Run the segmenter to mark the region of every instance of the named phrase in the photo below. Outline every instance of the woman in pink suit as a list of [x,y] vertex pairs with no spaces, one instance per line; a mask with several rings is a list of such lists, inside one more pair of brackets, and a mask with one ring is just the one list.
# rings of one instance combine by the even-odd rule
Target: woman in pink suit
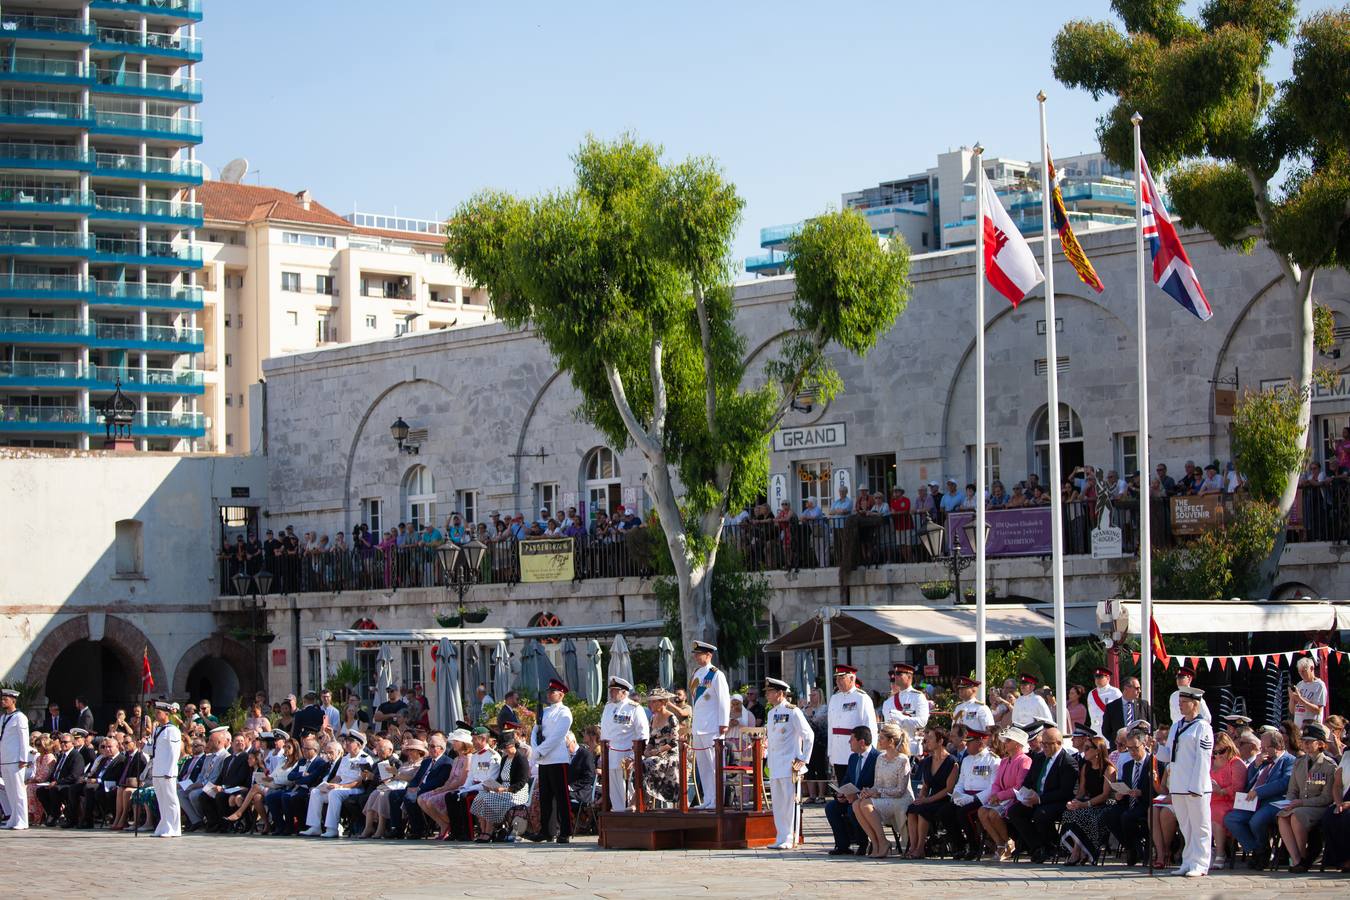
[[1223,817],[1234,808],[1235,793],[1244,788],[1248,768],[1239,755],[1236,745],[1228,733],[1218,733],[1215,738],[1211,770],[1213,789],[1210,800],[1214,850],[1214,857],[1211,864],[1211,868],[1222,868],[1226,860],[1226,850],[1229,836],[1223,825]]
[[1015,793],[1023,784],[1031,765],[1031,759],[1026,750],[1029,738],[1021,727],[1013,726],[1003,732],[1002,756],[987,798],[977,814],[981,825],[998,850],[998,860],[1005,861],[1011,859],[1014,849],[1014,844],[1009,835],[1006,816],[1015,800]]

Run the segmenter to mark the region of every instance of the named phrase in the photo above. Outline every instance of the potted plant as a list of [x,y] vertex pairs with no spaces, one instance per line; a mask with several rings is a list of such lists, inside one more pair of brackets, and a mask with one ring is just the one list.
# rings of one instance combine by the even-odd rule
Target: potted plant
[[462,622],[461,616],[437,613],[436,620],[439,626],[443,628],[456,628],[461,626]]
[[919,588],[924,597],[930,600],[940,600],[949,596],[952,592],[953,587],[951,582],[947,580],[935,581],[924,582],[920,584]]
[[482,623],[488,617],[489,611],[485,606],[474,610],[461,609],[462,618],[465,623],[474,624]]
[[[975,602],[976,595],[974,586],[970,586],[963,589],[963,594],[965,601],[971,603]],[[996,595],[995,588],[991,585],[986,585],[986,589],[985,593],[986,601],[994,599]]]

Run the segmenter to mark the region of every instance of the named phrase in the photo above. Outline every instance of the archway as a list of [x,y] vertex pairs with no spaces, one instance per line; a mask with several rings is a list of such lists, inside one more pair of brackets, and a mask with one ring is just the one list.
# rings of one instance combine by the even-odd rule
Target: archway
[[[1084,464],[1083,426],[1079,416],[1068,404],[1060,403],[1058,420],[1060,465],[1061,477],[1067,478],[1075,468]],[[1033,471],[1037,473],[1043,486],[1053,490],[1049,483],[1050,463],[1050,445],[1048,404],[1033,417],[1032,435],[1033,451]]]
[[176,665],[171,696],[176,699],[196,702],[205,697],[211,700],[213,707],[224,709],[239,696],[250,694],[259,688],[254,684],[256,667],[250,647],[220,635],[214,635],[195,644],[185,652]]
[[98,643],[83,639],[70,644],[54,658],[45,686],[48,702],[57,702],[65,713],[73,712],[75,696],[81,696],[93,711],[96,725],[101,726],[111,721],[117,708],[127,709],[140,699],[139,668],[133,668],[125,655],[105,641]]
[[594,522],[596,516],[599,512],[614,513],[622,502],[622,493],[619,462],[615,453],[607,447],[601,446],[591,451],[587,456],[583,465],[583,485],[586,504],[586,515],[589,522]]
[[[55,627],[44,636],[30,658],[24,678],[31,683],[42,685],[45,694],[47,684],[61,673],[72,672],[83,678],[87,666],[92,674],[94,659],[102,659],[91,654],[95,648],[106,648],[115,654],[133,678],[139,679],[143,651],[148,654],[156,695],[167,689],[168,679],[164,665],[156,647],[139,628],[124,619],[111,615],[104,617],[101,641],[91,641],[90,615],[80,615],[68,619]],[[82,642],[86,645],[84,655],[60,659],[68,648]],[[101,725],[104,720],[96,707],[96,723]],[[139,693],[138,680],[133,693]],[[74,708],[62,706],[68,712]]]
[[209,700],[214,709],[227,709],[240,695],[240,679],[238,674],[228,662],[220,658],[206,657],[194,664],[186,676],[186,693],[193,703],[205,699]]

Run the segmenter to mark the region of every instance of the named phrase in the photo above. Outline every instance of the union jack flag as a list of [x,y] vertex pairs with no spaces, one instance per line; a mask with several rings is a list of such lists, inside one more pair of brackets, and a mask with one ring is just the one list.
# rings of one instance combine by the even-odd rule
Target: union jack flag
[[1186,254],[1161,198],[1157,192],[1145,159],[1141,152],[1139,162],[1141,172],[1143,236],[1150,246],[1153,263],[1153,277],[1156,284],[1188,311],[1202,321],[1210,319],[1213,313],[1196,274]]

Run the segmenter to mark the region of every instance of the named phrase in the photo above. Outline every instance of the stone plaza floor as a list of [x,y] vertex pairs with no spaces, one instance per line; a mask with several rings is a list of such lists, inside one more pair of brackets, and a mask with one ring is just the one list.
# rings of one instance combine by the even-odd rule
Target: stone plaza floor
[[1249,900],[1295,894],[1350,895],[1350,875],[1320,874],[1297,875],[1225,871],[1200,879],[1185,879],[1117,865],[1070,868],[1017,864],[887,861],[827,857],[828,833],[820,806],[807,808],[807,844],[799,851],[604,851],[590,837],[563,847],[555,844],[478,845],[197,835],[171,840],[120,833],[39,828],[23,832],[0,832],[0,851],[10,871],[0,892],[6,898],[66,896],[71,893],[125,897],[474,897],[495,899],[564,897],[802,897],[921,898],[990,896],[1069,897],[1084,891],[1103,898],[1129,896],[1239,897]]

